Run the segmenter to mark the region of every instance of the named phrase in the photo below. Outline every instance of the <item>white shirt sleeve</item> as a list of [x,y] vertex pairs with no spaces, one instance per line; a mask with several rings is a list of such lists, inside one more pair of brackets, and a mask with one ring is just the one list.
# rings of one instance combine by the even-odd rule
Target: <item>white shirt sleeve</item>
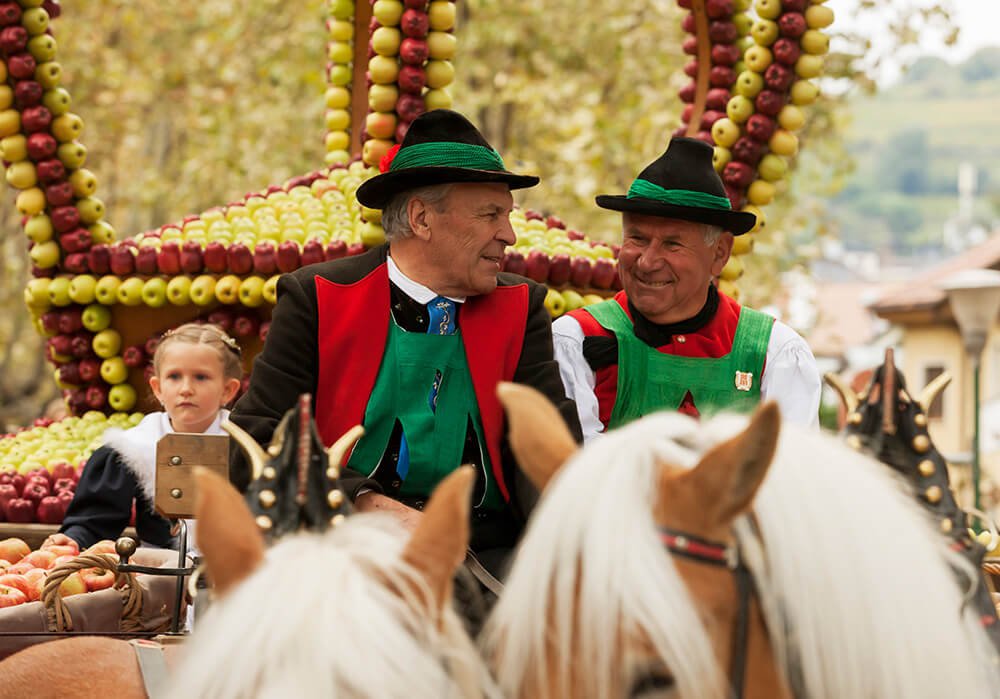
[[770,337],[761,389],[762,400],[774,400],[778,403],[783,420],[807,426],[819,426],[818,412],[822,387],[821,377],[814,357],[806,341],[785,323],[775,320]]
[[587,362],[583,353],[583,345],[584,337],[582,329],[578,322],[570,316],[563,316],[555,320],[552,327],[554,354],[566,392],[567,397],[575,401],[583,433],[584,441],[588,441],[604,431],[604,427],[599,418],[599,404],[595,393],[596,375]]

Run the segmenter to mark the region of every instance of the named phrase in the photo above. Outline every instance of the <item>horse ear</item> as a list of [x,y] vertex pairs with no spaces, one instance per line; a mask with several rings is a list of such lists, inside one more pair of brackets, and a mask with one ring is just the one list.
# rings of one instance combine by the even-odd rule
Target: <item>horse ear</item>
[[225,479],[209,469],[197,467],[194,474],[196,485],[195,511],[197,522],[195,537],[199,548],[203,555],[209,576],[219,594],[225,594],[255,570],[264,558],[264,541],[250,511],[239,492]]
[[707,451],[694,469],[677,479],[697,501],[710,504],[703,511],[706,527],[726,527],[739,515],[750,509],[753,499],[766,474],[776,452],[780,426],[780,412],[776,402],[768,402],[759,406],[745,429],[739,434]]
[[403,559],[424,575],[441,609],[450,602],[452,581],[455,572],[465,559],[470,535],[470,501],[475,472],[471,466],[461,466],[441,481],[432,494],[414,531],[403,553]]
[[509,424],[509,442],[519,466],[539,491],[543,491],[552,477],[579,448],[556,407],[540,392],[529,386],[502,381],[497,388],[497,394],[507,413]]

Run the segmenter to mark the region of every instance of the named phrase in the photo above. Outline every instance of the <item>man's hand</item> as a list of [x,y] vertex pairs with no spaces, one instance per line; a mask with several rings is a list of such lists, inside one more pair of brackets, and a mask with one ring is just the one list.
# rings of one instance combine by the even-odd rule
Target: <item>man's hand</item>
[[42,544],[40,548],[44,548],[49,545],[67,545],[71,546],[76,544],[76,542],[66,535],[62,533],[55,533],[46,538],[46,539]]
[[408,532],[414,531],[423,514],[421,511],[412,508],[384,495],[370,491],[357,497],[353,503],[359,512],[382,512],[390,514],[398,520]]

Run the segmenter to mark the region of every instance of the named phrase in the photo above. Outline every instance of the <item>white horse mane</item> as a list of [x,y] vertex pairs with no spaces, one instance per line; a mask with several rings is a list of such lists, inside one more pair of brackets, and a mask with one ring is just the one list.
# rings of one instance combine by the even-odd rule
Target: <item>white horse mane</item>
[[[886,466],[851,450],[830,436],[784,424],[774,463],[753,505],[761,541],[742,517],[735,533],[755,578],[769,630],[788,629],[792,636],[771,632],[778,662],[795,654],[803,697],[828,697],[1000,697],[996,655],[971,608],[963,608],[963,596],[949,563],[975,576],[964,561],[948,550],[934,523]],[[576,698],[624,696],[640,670],[622,637],[645,637],[649,649],[672,670],[680,697],[725,697],[727,680],[670,557],[665,553],[652,518],[658,461],[692,468],[706,450],[745,427],[747,419],[724,415],[702,424],[681,415],[665,413],[649,417],[592,442],[560,471],[535,511],[501,598],[482,638],[502,690],[509,696],[523,696],[533,688],[549,686],[545,675],[556,672],[557,687],[571,687],[571,659],[577,673]],[[548,669],[543,661],[555,651],[563,661]]]
[[358,513],[327,534],[295,534],[271,547],[259,569],[197,620],[195,633],[184,649],[184,662],[175,674],[169,697],[180,699],[388,697],[478,697],[494,695],[495,690],[476,649],[453,610],[446,609],[442,618],[424,577],[400,558],[407,537],[396,522],[383,515]]

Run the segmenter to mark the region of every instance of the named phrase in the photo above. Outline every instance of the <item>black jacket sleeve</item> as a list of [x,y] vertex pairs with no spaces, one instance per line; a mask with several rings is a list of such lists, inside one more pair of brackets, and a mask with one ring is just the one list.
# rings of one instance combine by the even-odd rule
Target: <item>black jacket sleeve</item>
[[[539,390],[557,407],[574,439],[582,443],[582,432],[575,403],[566,396],[565,389],[559,374],[558,365],[554,358],[550,316],[544,305],[547,287],[529,281],[530,294],[525,336],[518,366],[513,378],[514,382],[525,384]],[[526,520],[538,498],[538,492],[517,466],[505,442],[503,460],[508,469],[506,475],[509,482],[514,484],[512,503],[516,508],[519,516]]]
[[[295,405],[300,394],[307,393],[315,397],[319,370],[318,351],[318,318],[314,277],[308,271],[282,275],[278,282],[277,303],[272,314],[271,325],[263,349],[254,361],[248,392],[236,403],[230,419],[247,432],[259,443],[266,447],[284,413]],[[250,480],[249,465],[235,441],[231,441],[230,466],[230,480],[241,492],[246,490]],[[352,498],[364,487],[381,493],[381,486],[350,469],[343,469],[341,483],[347,495]]]

